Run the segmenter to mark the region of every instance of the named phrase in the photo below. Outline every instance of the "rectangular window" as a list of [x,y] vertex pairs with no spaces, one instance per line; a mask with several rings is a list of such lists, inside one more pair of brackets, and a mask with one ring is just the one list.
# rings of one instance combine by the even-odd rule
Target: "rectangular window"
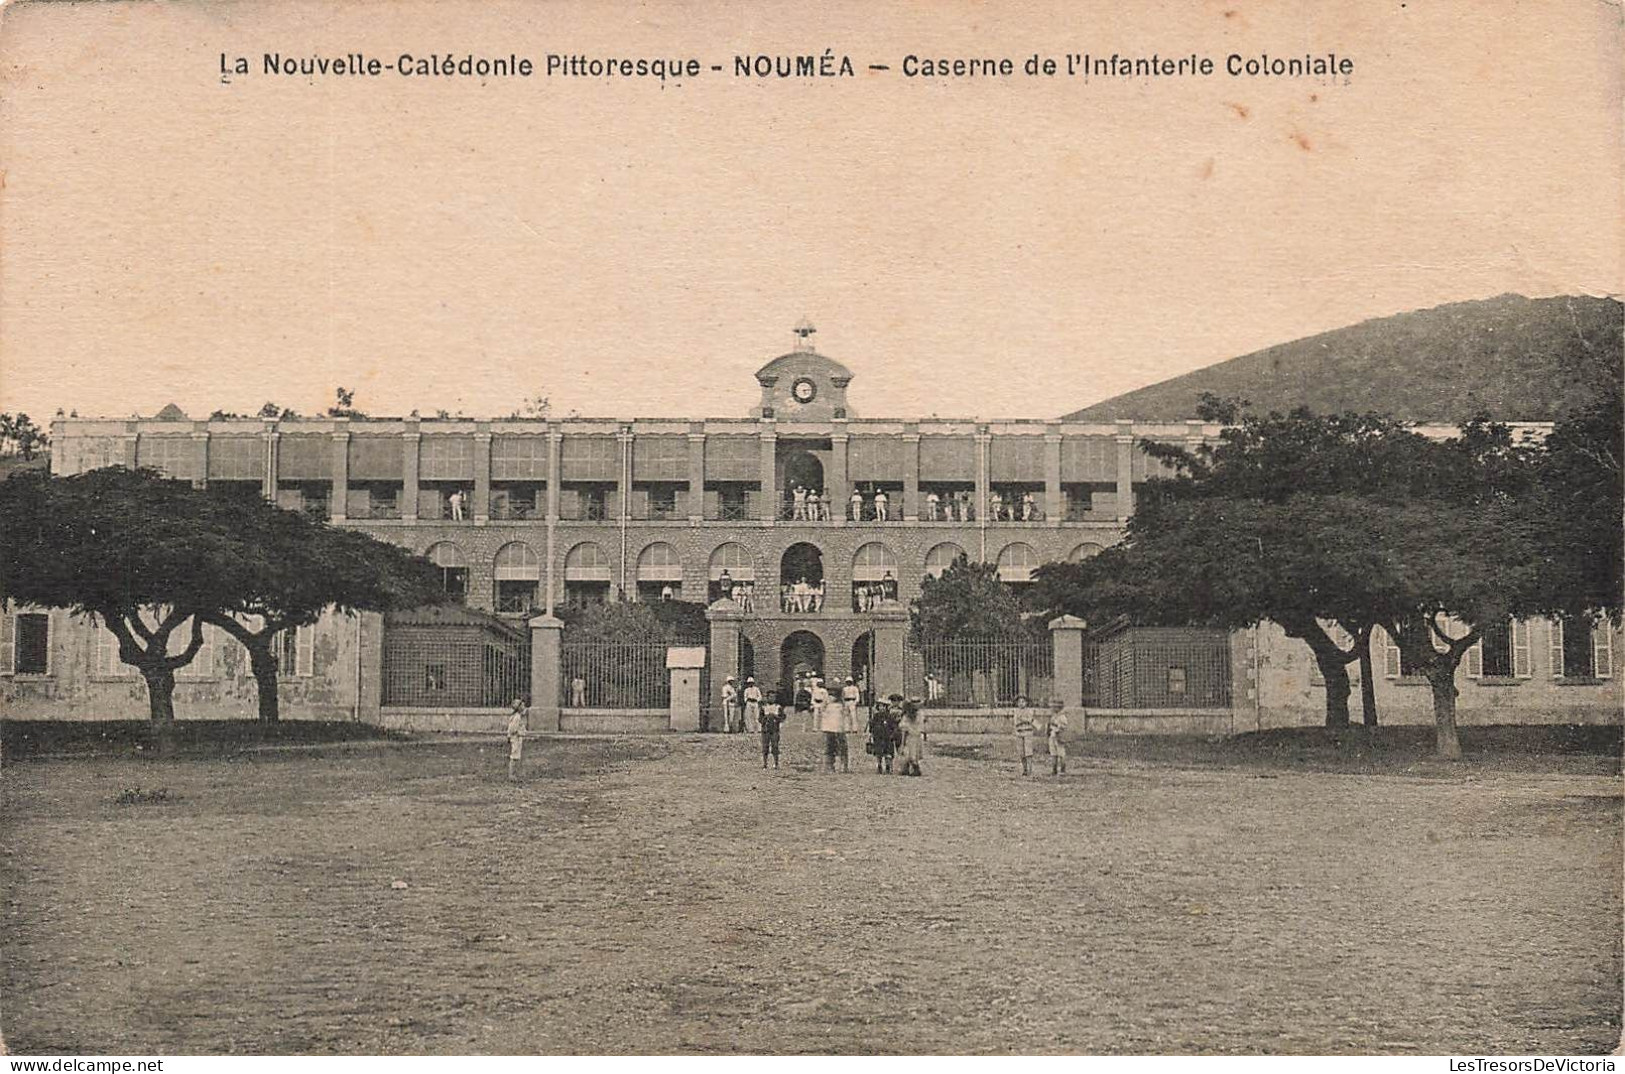
[[1174,666],[1167,669],[1167,692],[1171,695],[1185,695],[1187,686],[1187,671],[1184,667]]
[[278,636],[279,649],[277,653],[279,675],[283,677],[310,677],[313,673],[313,656],[314,626],[286,628]]
[[704,471],[706,481],[727,482],[759,482],[761,474],[761,441],[755,436],[711,436],[704,443]]
[[96,673],[99,677],[124,678],[135,676],[139,673],[136,668],[123,662],[119,654],[119,644],[117,636],[105,625],[101,625],[97,631]]
[[475,444],[470,438],[445,436],[423,436],[419,443],[419,477],[421,481],[472,481],[474,477]]
[[[214,677],[215,628],[206,626],[202,629],[202,643],[189,663],[175,672],[178,681],[193,681]],[[192,624],[189,619],[170,634],[167,650],[171,655],[181,655],[192,642]]]
[[208,441],[208,476],[212,480],[258,481],[263,479],[265,456],[265,442],[260,436],[215,436]]
[[404,451],[408,441],[399,436],[379,435],[351,436],[349,443],[348,466],[348,480],[353,482],[364,481],[403,481]]
[[182,480],[194,480],[202,477],[198,465],[198,443],[190,436],[153,436],[143,435],[138,438],[137,453],[137,466],[154,469],[173,479]]
[[609,435],[566,435],[561,442],[561,481],[618,481],[620,474],[619,447],[616,437]]
[[686,436],[664,435],[637,436],[633,443],[633,480],[644,482],[677,482],[686,481],[688,477],[688,442]]
[[492,480],[513,480],[546,481],[548,474],[548,438],[544,436],[500,435],[493,437],[491,446]]
[[23,613],[15,617],[15,642],[13,666],[17,675],[49,675],[49,647],[50,621],[47,613]]
[[1551,673],[1553,678],[1584,679],[1611,677],[1613,660],[1611,624],[1606,619],[1595,622],[1553,619],[1550,625],[1551,634],[1550,643]]
[[1109,437],[1065,437],[1061,445],[1061,480],[1065,483],[1106,483],[1115,484],[1117,473],[1117,453],[1115,441]]

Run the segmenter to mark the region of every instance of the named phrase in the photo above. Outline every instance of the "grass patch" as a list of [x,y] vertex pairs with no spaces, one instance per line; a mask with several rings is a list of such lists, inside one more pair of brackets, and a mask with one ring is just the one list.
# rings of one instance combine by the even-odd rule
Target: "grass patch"
[[161,744],[171,754],[214,757],[266,745],[321,745],[352,742],[404,740],[407,735],[352,721],[290,721],[269,725],[247,720],[179,720],[171,726],[167,742],[161,743],[151,721],[44,721],[4,720],[0,722],[0,747],[8,761],[58,754],[97,756],[147,755],[157,751]]

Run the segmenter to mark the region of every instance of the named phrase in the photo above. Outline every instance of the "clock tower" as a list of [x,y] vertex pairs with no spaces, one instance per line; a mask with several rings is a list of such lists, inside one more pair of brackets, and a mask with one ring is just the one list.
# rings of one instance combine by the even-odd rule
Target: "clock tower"
[[770,417],[782,422],[809,421],[821,422],[853,416],[847,404],[846,389],[852,378],[851,370],[813,350],[810,338],[817,329],[804,318],[793,330],[796,340],[792,350],[757,370],[756,377],[763,391],[759,416]]

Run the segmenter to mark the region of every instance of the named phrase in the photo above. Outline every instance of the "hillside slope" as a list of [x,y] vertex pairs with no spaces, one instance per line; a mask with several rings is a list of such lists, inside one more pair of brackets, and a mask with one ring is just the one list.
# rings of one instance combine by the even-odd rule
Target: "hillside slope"
[[1249,399],[1256,410],[1285,409],[1303,405],[1320,412],[1377,411],[1408,420],[1460,421],[1481,410],[1506,420],[1549,420],[1605,391],[1620,391],[1623,307],[1616,299],[1576,296],[1530,299],[1515,294],[1459,303],[1367,321],[1268,348],[1120,395],[1067,415],[1069,420],[1175,420],[1193,417],[1201,392]]

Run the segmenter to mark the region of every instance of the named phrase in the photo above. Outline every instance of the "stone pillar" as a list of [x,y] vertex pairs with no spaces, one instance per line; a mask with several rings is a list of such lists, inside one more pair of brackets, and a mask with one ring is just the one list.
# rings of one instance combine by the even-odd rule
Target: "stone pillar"
[[557,606],[556,533],[559,513],[561,464],[560,463],[562,434],[555,429],[548,432],[546,531],[546,555],[544,565],[545,608],[549,616]]
[[908,612],[900,605],[879,609],[872,615],[875,640],[874,667],[874,685],[877,697],[884,698],[893,693],[902,693],[905,697],[920,693],[923,685],[906,683],[904,672],[904,658],[905,640],[908,627]]
[[778,493],[776,481],[776,435],[771,425],[765,425],[760,433],[761,455],[761,462],[759,483],[763,502],[760,508],[759,516],[762,520],[771,521],[777,517],[778,503]]
[[694,423],[688,435],[689,465],[688,469],[687,516],[689,521],[696,524],[704,520],[704,454],[705,436],[702,423]]
[[134,431],[135,425],[131,423],[129,432],[123,437],[124,443],[124,466],[128,469],[135,469],[138,465],[139,456],[138,451],[138,434]]
[[975,436],[976,468],[976,493],[975,510],[978,523],[985,523],[988,519],[991,487],[989,450],[990,452],[991,435],[985,432],[978,432]]
[[702,729],[718,729],[723,727],[722,706],[723,687],[728,676],[739,677],[738,657],[743,615],[739,606],[729,598],[723,598],[708,607],[706,614],[710,627],[709,649],[710,671],[710,711],[701,714]]
[[420,459],[421,436],[418,426],[414,423],[408,423],[407,430],[403,435],[403,476],[401,506],[401,519],[409,521],[416,521],[419,514]]
[[475,524],[484,524],[489,521],[490,503],[491,449],[492,434],[488,431],[476,431],[474,438],[474,480],[472,512]]
[[670,730],[680,732],[698,732],[701,728],[702,716],[699,705],[701,676],[704,674],[706,651],[703,647],[684,647],[668,647],[666,663],[669,677],[670,697],[668,724]]
[[1058,526],[1065,513],[1061,471],[1061,434],[1053,428],[1045,434],[1045,472],[1046,494],[1044,507],[1045,519],[1051,526]]
[[262,436],[265,445],[263,450],[264,468],[262,478],[262,496],[269,502],[275,504],[277,500],[280,439],[280,434],[275,431],[274,426],[268,426]]
[[563,622],[550,614],[529,619],[531,654],[530,692],[530,729],[555,732],[560,729],[561,691],[561,647]]
[[[1132,483],[1134,440],[1132,433],[1121,431],[1114,437],[1118,449],[1117,462],[1117,516],[1120,521],[1126,521],[1131,516],[1133,509],[1133,487]],[[1119,423],[1120,429],[1126,428],[1128,422]]]
[[331,433],[333,442],[332,473],[330,483],[330,517],[333,522],[344,522],[346,518],[349,486],[348,477],[348,450],[350,435],[347,428],[342,428]]
[[918,521],[920,513],[919,474],[919,446],[920,438],[918,432],[905,432],[902,437],[903,449],[903,518],[910,522]]
[[355,710],[357,719],[362,722],[376,723],[380,721],[382,702],[382,677],[385,627],[383,615],[373,612],[361,612],[357,621],[357,641],[360,651],[357,667],[359,676],[356,686]]
[[826,491],[832,520],[843,520],[847,512],[851,486],[849,478],[849,436],[845,431],[845,422],[838,422],[835,427],[839,430],[831,435],[832,450],[830,471],[826,476]]
[[[1053,650],[1054,696],[1062,701],[1066,711],[1073,714],[1080,713],[1083,707],[1083,689],[1082,638],[1086,624],[1084,620],[1070,615],[1064,615],[1049,621]],[[1084,730],[1080,723],[1076,730]]]
[[195,431],[190,435],[193,442],[194,457],[197,476],[193,480],[193,485],[200,488],[206,486],[208,481],[208,457],[209,433],[205,431]]

